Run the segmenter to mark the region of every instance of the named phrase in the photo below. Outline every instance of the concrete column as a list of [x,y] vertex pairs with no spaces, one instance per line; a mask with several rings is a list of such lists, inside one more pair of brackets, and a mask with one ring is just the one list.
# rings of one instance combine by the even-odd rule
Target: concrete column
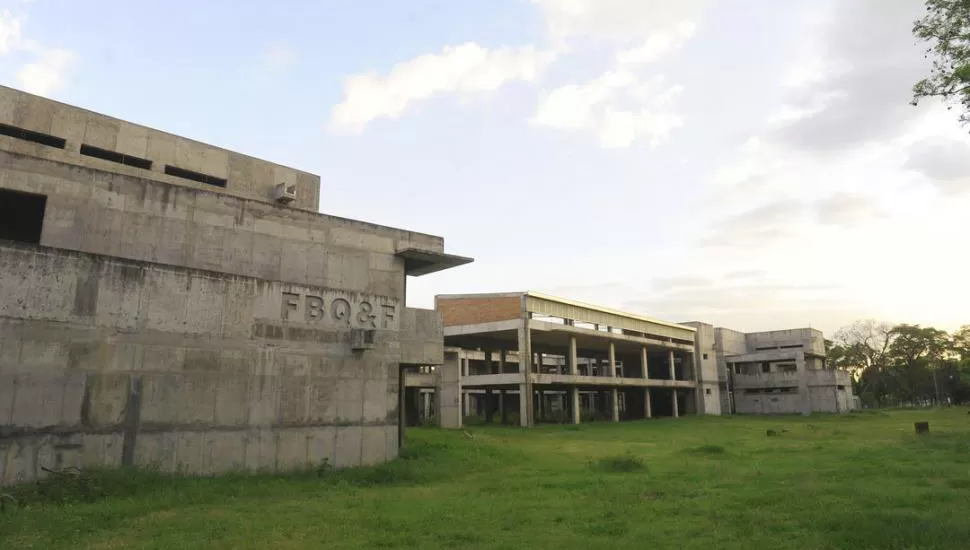
[[645,413],[645,418],[648,419],[652,418],[652,412],[651,393],[649,388],[645,388],[644,391]]
[[461,429],[463,420],[460,400],[462,392],[461,383],[461,361],[457,353],[446,353],[443,364],[437,369],[436,385],[437,384],[435,395],[436,399],[438,424],[441,428]]
[[672,389],[672,405],[673,417],[677,418],[679,415],[678,394],[676,389]]
[[544,363],[544,354],[540,352],[536,354],[536,373],[543,373]]
[[501,349],[499,353],[499,373],[505,373],[505,366],[507,357],[507,353],[505,349]]
[[484,399],[485,411],[485,420],[486,424],[491,424],[493,420],[493,390],[490,388],[486,388],[485,393]]
[[613,341],[609,341],[609,352],[608,361],[609,359],[608,372],[610,377],[616,377],[616,362],[615,345]]
[[668,356],[669,373],[671,380],[676,380],[676,372],[674,351],[669,349]]
[[580,424],[581,420],[580,411],[581,413],[580,404],[580,393],[578,387],[571,387],[569,390],[569,394],[570,416],[572,424]]
[[577,341],[576,337],[571,335],[569,338],[569,347],[568,356],[569,374],[574,376],[578,374],[578,368],[577,361],[578,363],[577,350]]
[[798,351],[795,358],[798,381],[798,388],[801,413],[804,415],[810,415],[813,409],[811,399],[810,390],[808,386],[808,374],[806,367],[805,357],[803,351]]
[[507,419],[506,406],[506,390],[499,390],[499,395],[498,397],[499,403],[500,423],[505,424]]
[[520,425],[524,427],[530,427],[534,425],[533,406],[533,390],[531,366],[532,360],[530,325],[528,318],[523,318],[518,331],[518,347],[520,372],[523,378],[520,384]]
[[485,370],[487,374],[493,374],[492,355],[492,350],[486,349],[484,352],[484,356]]
[[619,393],[617,388],[613,388],[611,392],[611,417],[613,422],[619,422]]
[[642,379],[649,379],[648,364],[648,351],[647,346],[643,345],[641,349],[641,357]]

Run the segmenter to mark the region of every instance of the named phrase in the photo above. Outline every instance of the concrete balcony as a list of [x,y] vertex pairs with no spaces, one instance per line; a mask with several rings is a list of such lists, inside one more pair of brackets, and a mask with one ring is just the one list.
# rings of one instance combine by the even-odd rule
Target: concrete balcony
[[441,316],[439,311],[413,308],[403,308],[402,313],[399,336],[401,349],[401,356],[400,363],[407,365],[439,365],[443,363],[444,351],[443,328]]
[[851,377],[848,372],[840,370],[808,370],[803,372],[766,373],[751,375],[734,375],[734,384],[737,389],[752,388],[779,387],[798,387],[804,373],[806,386],[826,386],[851,385]]

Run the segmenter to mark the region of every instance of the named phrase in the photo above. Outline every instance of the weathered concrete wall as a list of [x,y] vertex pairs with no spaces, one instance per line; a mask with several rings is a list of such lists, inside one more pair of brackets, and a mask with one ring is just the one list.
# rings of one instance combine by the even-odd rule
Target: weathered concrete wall
[[[5,87],[0,85],[0,123],[55,136],[67,141],[63,149],[41,145],[0,136],[0,148],[50,160],[153,179],[187,187],[208,188],[215,193],[236,195],[267,202],[271,200],[273,188],[280,183],[297,186],[297,198],[291,206],[307,210],[317,210],[319,202],[320,177],[315,175],[175,135],[159,131]],[[82,144],[151,161],[151,168],[144,169],[80,154]],[[224,189],[165,174],[166,164],[227,180]]]
[[800,412],[802,397],[797,393],[793,393],[783,394],[779,393],[771,394],[758,394],[750,395],[740,391],[736,396],[736,410],[738,414],[791,414]]
[[715,347],[715,330],[712,324],[698,322],[683,323],[696,329],[694,358],[698,384],[695,394],[697,411],[702,414],[719,415],[729,411],[723,406],[720,388],[720,378]]
[[404,261],[394,253],[408,246],[443,252],[443,239],[436,237],[199,190],[77,166],[55,163],[0,150],[0,187],[48,196],[41,245],[262,278],[396,296],[404,296]]
[[[237,468],[286,469],[328,461],[338,466],[378,463],[397,455],[398,334],[402,307],[398,298],[266,280],[5,242],[0,247],[0,479],[5,484],[37,477],[41,466],[156,463],[166,470],[183,469],[191,473],[212,473]],[[374,348],[355,352],[350,343],[354,326],[377,330]]]
[[404,307],[402,311],[399,336],[400,344],[400,362],[404,365],[440,365],[444,359],[444,343],[442,335],[442,320],[439,311]]
[[811,353],[821,355],[825,355],[824,337],[822,332],[816,329],[804,328],[800,329],[793,329],[751,333],[746,334],[747,347],[749,352],[761,351],[758,348],[769,348],[785,346],[800,346],[805,353]]

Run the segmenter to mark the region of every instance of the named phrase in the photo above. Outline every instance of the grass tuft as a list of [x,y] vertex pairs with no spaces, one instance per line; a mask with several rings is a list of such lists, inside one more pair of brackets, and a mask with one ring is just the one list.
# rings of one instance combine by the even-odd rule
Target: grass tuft
[[718,445],[706,444],[700,446],[684,449],[688,453],[698,455],[722,455],[727,454],[727,450],[722,446]]
[[640,457],[629,454],[624,455],[604,457],[592,463],[592,469],[612,473],[629,473],[646,471],[646,466]]

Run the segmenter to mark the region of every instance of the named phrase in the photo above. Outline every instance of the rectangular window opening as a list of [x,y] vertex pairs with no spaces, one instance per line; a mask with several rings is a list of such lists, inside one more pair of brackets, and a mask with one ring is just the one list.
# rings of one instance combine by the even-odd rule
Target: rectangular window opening
[[221,178],[184,169],[169,165],[166,165],[164,170],[165,174],[190,180],[209,185],[221,187],[226,187],[227,183],[226,179]]
[[0,123],[0,135],[1,135],[63,149],[66,144],[66,140],[59,137],[18,127]]
[[837,388],[839,391],[843,391],[845,390],[845,386],[843,385],[838,385]]
[[706,395],[711,395],[712,392],[710,388],[707,388],[705,391]]
[[82,144],[80,150],[80,154],[143,169],[150,170],[152,165],[152,161],[145,159],[95,147],[90,145]]
[[708,359],[708,355],[707,353],[703,353],[703,359],[706,360]]
[[0,189],[0,239],[17,241],[34,244],[40,244],[44,216],[46,208],[46,196],[4,189]]

